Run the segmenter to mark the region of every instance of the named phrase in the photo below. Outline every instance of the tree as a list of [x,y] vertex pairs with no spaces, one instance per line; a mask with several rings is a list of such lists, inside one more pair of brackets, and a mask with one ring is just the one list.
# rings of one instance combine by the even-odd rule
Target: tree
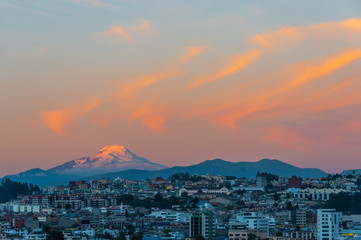
[[279,200],[279,196],[276,191],[274,194],[274,200],[277,201]]
[[339,211],[345,213],[357,214],[361,214],[361,193],[359,192],[358,192],[353,195],[348,195],[350,194],[343,192],[341,192],[337,194],[332,194],[330,195],[330,199],[326,202],[325,207],[326,208],[333,208],[337,210],[335,211]]
[[143,238],[143,234],[144,233],[141,232],[131,235],[130,240],[142,240]]
[[50,231],[50,232],[47,237],[47,240],[64,240],[64,236],[62,232],[58,230],[54,230]]
[[257,236],[255,234],[251,233],[250,232],[247,236],[247,240],[255,240]]
[[182,192],[181,197],[186,197],[184,198],[188,197],[188,193],[186,192]]
[[201,235],[197,235],[196,237],[195,235],[195,240],[205,240],[205,238]]
[[199,203],[199,198],[197,197],[193,198],[192,198],[191,202],[195,204]]
[[126,240],[126,236],[125,238],[126,234],[123,232],[124,231],[120,232],[118,236],[117,235],[116,240]]
[[65,209],[70,210],[72,208],[71,204],[67,203],[65,206]]
[[170,234],[170,230],[169,229],[165,229],[164,232],[164,234],[168,237],[172,236]]
[[[33,192],[34,186],[33,184],[29,184],[25,183],[14,182],[8,179],[4,179],[1,181],[0,190],[0,203],[5,202],[7,202],[13,199],[16,199],[18,195],[23,194],[28,194]],[[34,187],[40,191],[40,190],[38,186]]]
[[162,195],[158,192],[154,197],[154,200],[157,202],[161,202],[163,199]]
[[50,229],[51,231],[50,226],[46,225],[45,225],[43,227],[43,231],[46,233],[50,233]]
[[292,204],[290,203],[292,202],[287,202],[286,207],[287,210],[292,210],[290,211],[294,210],[294,208]]
[[127,227],[128,235],[130,235],[134,234],[135,230],[135,228],[133,224],[130,224],[125,227]]

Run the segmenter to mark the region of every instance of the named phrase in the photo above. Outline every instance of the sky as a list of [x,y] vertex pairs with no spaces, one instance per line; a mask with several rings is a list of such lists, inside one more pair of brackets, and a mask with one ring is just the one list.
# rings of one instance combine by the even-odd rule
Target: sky
[[230,1],[102,0],[0,0],[0,177],[37,167],[47,169],[79,157],[95,155],[105,145],[123,145],[138,155],[167,166],[184,166],[216,158],[232,161],[257,161],[264,158],[277,159],[301,167],[316,167],[331,173],[361,167],[361,1]]

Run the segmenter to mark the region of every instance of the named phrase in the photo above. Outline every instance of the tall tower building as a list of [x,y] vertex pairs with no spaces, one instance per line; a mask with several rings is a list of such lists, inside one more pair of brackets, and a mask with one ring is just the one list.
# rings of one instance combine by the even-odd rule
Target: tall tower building
[[340,212],[336,212],[335,209],[318,209],[317,212],[317,240],[333,240],[339,235],[341,230],[342,230],[342,213]]
[[214,213],[211,211],[202,211],[204,212],[199,212],[193,213],[191,214],[189,224],[190,222],[189,232],[190,230],[190,237],[196,237],[197,235],[201,235],[205,238],[207,239],[215,237],[215,230],[216,232]]

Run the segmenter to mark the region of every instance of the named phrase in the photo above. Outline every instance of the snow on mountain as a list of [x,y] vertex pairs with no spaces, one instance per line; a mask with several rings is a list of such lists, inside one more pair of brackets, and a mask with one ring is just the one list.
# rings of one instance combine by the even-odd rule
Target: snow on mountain
[[73,174],[83,173],[87,172],[90,174],[97,173],[112,172],[126,170],[130,169],[147,170],[160,170],[166,168],[166,166],[154,163],[144,158],[138,156],[133,153],[125,147],[121,146],[114,145],[112,146],[107,146],[100,150],[95,156],[91,157],[84,157],[73,160],[48,170],[48,172],[56,173]]

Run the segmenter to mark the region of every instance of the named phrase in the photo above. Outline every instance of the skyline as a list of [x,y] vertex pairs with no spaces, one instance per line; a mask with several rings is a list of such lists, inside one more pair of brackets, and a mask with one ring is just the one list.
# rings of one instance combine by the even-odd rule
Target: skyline
[[361,24],[360,2],[336,3],[320,2],[302,1],[289,2],[283,1],[252,3],[233,1],[221,4],[213,1],[185,2],[154,1],[148,2],[76,0],[44,2],[40,0],[20,1],[0,1],[0,32],[3,36],[0,40],[0,96],[2,117],[0,121],[1,136],[0,140],[1,176],[16,173],[37,167],[47,169],[80,157],[91,156],[106,145],[124,145],[138,155],[169,167],[195,164],[208,159],[220,158],[229,161],[257,161],[264,158],[277,159],[299,167],[314,167],[333,173],[359,167],[361,136]]

